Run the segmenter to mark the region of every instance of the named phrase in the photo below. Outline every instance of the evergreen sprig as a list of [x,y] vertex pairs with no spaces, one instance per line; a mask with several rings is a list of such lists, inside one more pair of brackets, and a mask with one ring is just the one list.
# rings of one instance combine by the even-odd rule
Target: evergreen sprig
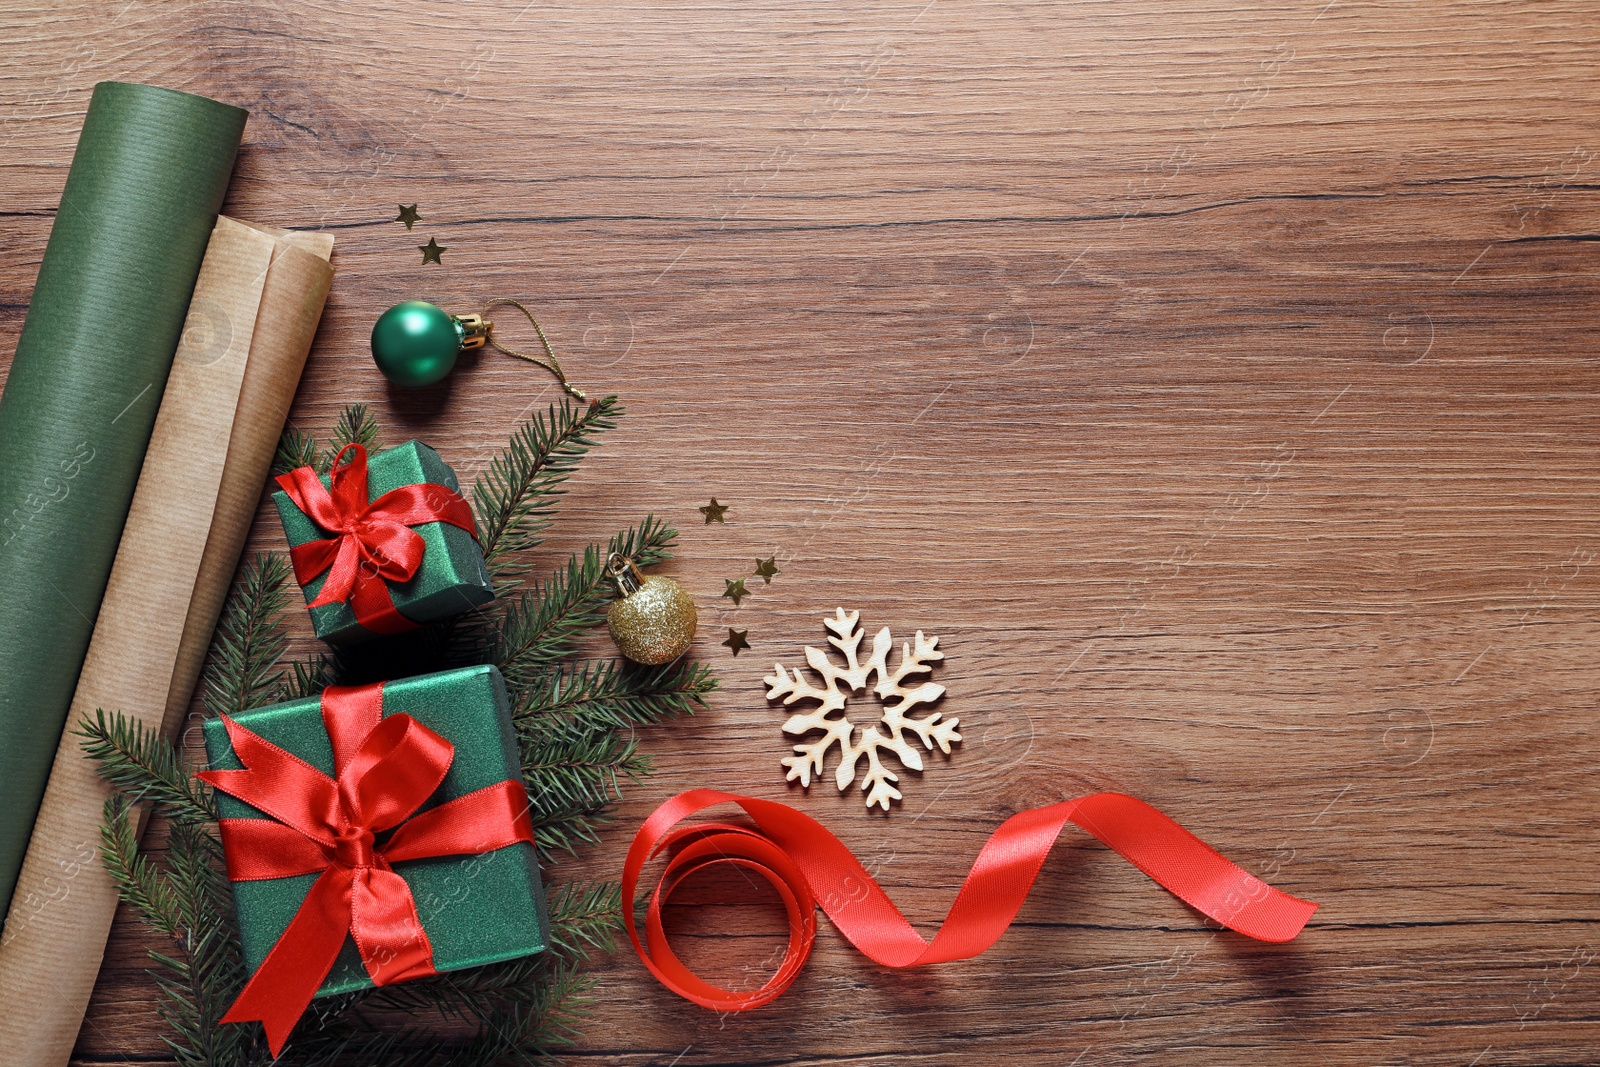
[[271,468],[272,475],[280,475],[307,465],[320,473],[326,472],[323,462],[323,455],[315,439],[293,427],[287,429],[280,439]]
[[581,408],[565,398],[522,425],[474,484],[473,501],[487,567],[497,585],[508,585],[532,566],[523,554],[540,544],[566,480],[602,431],[612,428],[623,411],[615,396],[607,396]]
[[676,538],[676,531],[651,515],[638,525],[612,537],[604,551],[594,544],[569,559],[566,566],[541,583],[536,582],[505,610],[489,633],[485,649],[486,661],[495,663],[514,687],[536,683],[553,664],[574,654],[579,637],[603,622],[612,594],[605,562],[613,551],[631,557],[641,568],[664,560]]
[[88,758],[97,763],[100,775],[130,803],[154,803],[167,818],[182,822],[215,822],[218,816],[210,789],[191,777],[180,752],[156,731],[145,727],[140,721],[127,719],[121,712],[109,713],[97,708],[92,720],[86,717],[76,732],[83,738],[82,747]]
[[277,701],[281,702],[303,699],[318,694],[330,684],[333,673],[332,662],[327,654],[319,653],[309,659],[292,663],[290,671],[280,688]]
[[[167,816],[170,833],[167,865],[163,870],[138,852],[138,816],[128,794],[118,792],[107,798],[101,832],[101,858],[123,900],[138,911],[145,925],[172,940],[178,952],[149,952],[157,968],[150,971],[161,993],[160,1012],[172,1033],[164,1038],[182,1067],[214,1067],[248,1064],[247,1054],[256,1037],[249,1028],[224,1027],[220,1020],[244,981],[232,915],[231,896],[222,870],[220,846],[206,823],[177,818],[171,806],[157,800],[154,808]],[[126,721],[113,721],[113,729],[126,729]]]
[[594,729],[610,729],[653,723],[694,712],[717,684],[708,666],[690,661],[680,661],[657,667],[620,666],[610,660],[581,664],[558,664],[530,679],[521,690],[521,700],[512,713],[518,723],[535,718],[565,718]]
[[552,950],[570,959],[581,959],[591,950],[605,952],[612,950],[623,928],[621,921],[621,887],[615,882],[588,883],[574,882],[561,886],[552,893],[548,904],[551,921]]
[[283,674],[279,666],[288,638],[279,625],[289,600],[288,580],[291,572],[286,558],[276,552],[255,556],[245,563],[237,589],[226,603],[213,640],[210,661],[202,682],[206,706],[212,714],[231,715],[269,702],[282,683]]
[[101,849],[104,865],[117,887],[122,900],[137,909],[148,926],[155,931],[175,940],[180,938],[185,927],[177,894],[169,879],[139,852],[137,827],[132,802],[122,793],[114,793],[105,801],[101,830]]
[[340,450],[349,443],[361,443],[370,453],[378,447],[381,430],[379,425],[364,403],[345,406],[324,448],[310,435],[294,427],[287,428],[280,438],[271,468],[272,475],[280,475],[301,467],[311,467],[317,474],[327,474]]
[[[207,715],[232,715],[270,702],[314,696],[325,687],[480,663],[497,663],[506,678],[541,857],[590,843],[624,785],[650,770],[631,729],[695,711],[718,683],[706,667],[688,662],[649,669],[610,661],[572,662],[586,634],[602,622],[612,594],[604,560],[615,550],[646,566],[668,559],[676,532],[653,516],[569,558],[543,581],[522,584],[569,475],[622,410],[613,396],[583,407],[564,401],[520,427],[472,489],[481,539],[497,588],[497,600],[474,614],[387,643],[388,651],[323,653],[284,669],[284,612],[294,591],[286,559],[277,553],[254,556],[243,567],[220,621],[202,686]],[[270,1059],[258,1026],[220,1025],[245,978],[215,824],[216,801],[173,744],[118,712],[99,711],[80,725],[85,749],[115,791],[104,812],[101,855],[123,899],[174,947],[151,954],[173,1055],[182,1067],[264,1067]],[[539,955],[314,1001],[278,1063],[290,1067],[481,1067],[538,1063],[575,1036],[594,984],[584,968],[588,953],[610,950],[621,927],[621,894],[616,882],[562,884],[550,893],[550,950]],[[380,427],[362,405],[346,407],[324,449],[296,429],[282,436],[274,470],[306,466],[325,474],[339,448],[352,441],[376,448]],[[138,851],[139,805],[149,806],[170,828],[164,865]],[[475,1034],[464,1043],[437,1036],[423,1024],[429,1015],[465,1021]],[[377,1025],[398,1012],[412,1025]]]
[[332,461],[343,448],[351,444],[360,444],[370,453],[378,447],[380,432],[379,425],[364,403],[354,403],[343,408],[330,437],[326,463],[331,467]]
[[568,723],[520,733],[525,782],[529,788],[531,812],[542,857],[547,857],[555,850],[574,852],[579,843],[594,844],[598,839],[593,829],[603,821],[608,808],[621,796],[622,782],[639,780],[650,771],[649,758],[637,751],[637,740],[610,730],[594,731]]

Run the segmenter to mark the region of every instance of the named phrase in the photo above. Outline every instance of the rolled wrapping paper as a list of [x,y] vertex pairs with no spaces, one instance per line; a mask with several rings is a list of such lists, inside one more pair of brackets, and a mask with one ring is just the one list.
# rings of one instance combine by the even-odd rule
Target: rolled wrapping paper
[[205,257],[94,632],[0,944],[0,1040],[8,1067],[63,1067],[68,1061],[94,986],[117,901],[114,887],[95,856],[105,787],[82,753],[75,725],[98,708],[118,709],[147,727],[171,734],[187,708],[228,587],[265,486],[272,457],[294,395],[331,281],[331,236],[255,228],[219,217]]
[[164,731],[170,738],[186,712],[269,473],[324,305],[334,271],[329,262],[334,242],[333,235],[257,227],[279,239],[262,296],[216,508],[174,668],[174,680],[163,721]]
[[245,111],[206,98],[149,86],[106,82],[94,90],[0,404],[0,911],[8,906],[94,624],[207,243],[222,202],[246,117]]

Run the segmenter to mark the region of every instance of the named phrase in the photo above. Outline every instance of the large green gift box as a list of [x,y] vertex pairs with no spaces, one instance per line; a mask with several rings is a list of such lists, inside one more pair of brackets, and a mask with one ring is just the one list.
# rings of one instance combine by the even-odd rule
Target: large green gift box
[[[385,583],[394,606],[407,620],[419,624],[451,618],[494,599],[494,592],[480,546],[470,531],[438,520],[412,527],[425,543],[420,569],[409,580]],[[367,462],[370,501],[402,486],[441,486],[456,494],[460,490],[455,474],[434,449],[418,441],[410,441],[372,456]],[[370,638],[375,634],[360,623],[351,604],[347,601],[308,609],[317,636],[331,643],[350,643]],[[281,488],[272,495],[291,548],[330,537]],[[302,585],[307,603],[314,601],[329,576],[326,571]],[[319,478],[325,487],[331,484],[329,475]]]
[[[394,863],[393,868],[410,889],[438,971],[457,970],[538,953],[548,946],[548,918],[534,845],[519,843],[488,852]],[[384,683],[381,716],[407,714],[454,745],[454,755],[443,781],[418,812],[505,781],[523,780],[504,681],[493,666],[476,666]],[[245,965],[253,974],[289,925],[319,875],[232,882]],[[329,775],[335,774],[333,749],[322,716],[319,696],[242,712],[233,721]],[[349,934],[318,997],[373,986]],[[207,756],[212,770],[240,769],[224,721],[212,718],[203,724]],[[218,791],[218,810],[222,820],[269,818],[257,808]]]

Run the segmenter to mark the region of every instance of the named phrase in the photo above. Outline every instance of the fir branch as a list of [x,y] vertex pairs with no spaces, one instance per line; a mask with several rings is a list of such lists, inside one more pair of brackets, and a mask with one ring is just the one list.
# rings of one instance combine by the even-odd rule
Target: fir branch
[[279,624],[289,601],[288,582],[291,574],[286,556],[267,552],[249,559],[228,599],[212,643],[211,656],[203,683],[207,711],[212,715],[232,715],[269,702],[278,691],[283,678],[278,665],[288,641]]
[[545,1061],[543,1054],[529,1056],[525,1050],[531,1046],[542,1049],[554,1045],[570,1045],[580,1035],[576,1026],[587,1013],[594,981],[591,976],[580,971],[575,963],[564,963],[552,968],[533,996],[529,998],[497,1026],[491,1025],[492,1030],[504,1036],[517,1035],[518,1052],[523,1062],[533,1063]]
[[309,466],[319,473],[326,473],[326,468],[316,441],[310,435],[292,427],[287,427],[280,438],[271,468],[271,474],[277,476],[299,468]]
[[603,578],[603,566],[595,546],[590,545],[581,556],[572,556],[563,570],[555,572],[545,583],[536,583],[505,610],[492,634],[488,655],[514,689],[526,685],[551,664],[575,652],[579,635],[604,620],[597,591]]
[[138,851],[137,829],[132,802],[116,793],[105,802],[101,857],[122,899],[136,908],[145,926],[173,940],[183,951],[182,957],[151,950],[150,957],[158,968],[151,973],[162,993],[161,1014],[174,1034],[164,1039],[185,1067],[225,1067],[243,1063],[242,1055],[251,1037],[249,1029],[222,1026],[221,1019],[244,979],[229,912],[232,903],[220,865],[220,848],[203,823],[172,822],[168,856],[172,868],[164,873]]
[[608,660],[573,666],[558,665],[536,676],[522,688],[512,717],[518,721],[531,718],[560,718],[595,729],[654,723],[678,716],[694,714],[696,708],[705,708],[705,696],[716,690],[718,682],[706,665],[683,659],[658,667],[623,666]]
[[607,952],[613,949],[623,928],[621,916],[622,901],[620,884],[615,882],[588,883],[572,882],[561,886],[552,893],[548,905],[550,921],[551,951],[570,959],[584,958],[590,951]]
[[647,515],[643,521],[637,525],[612,536],[608,543],[608,553],[615,552],[630,558],[642,568],[654,565],[671,557],[670,548],[676,542],[677,531],[652,515]]
[[620,797],[621,778],[639,778],[649,768],[645,757],[637,753],[637,740],[609,730],[594,731],[567,723],[552,725],[540,724],[535,730],[521,732],[524,779],[528,787],[536,826],[546,814],[596,812]]
[[351,444],[360,444],[370,453],[379,448],[380,427],[363,402],[345,405],[329,439],[324,472],[331,467],[333,461],[344,447]]
[[546,861],[557,852],[575,853],[580,845],[598,843],[596,828],[606,822],[610,806],[620,798],[622,781],[638,781],[650,773],[650,759],[637,751],[637,742],[607,730],[593,732],[575,724],[532,720],[521,723],[518,730],[524,769],[524,780],[530,792],[530,809],[541,859]]
[[225,873],[223,849],[206,824],[171,823],[168,847],[168,859],[172,880],[179,892],[179,900],[186,928],[196,930],[212,925],[218,917],[228,915],[233,905],[232,891]]
[[524,423],[476,481],[472,495],[481,544],[490,575],[499,584],[514,585],[517,577],[531,568],[519,555],[541,543],[543,530],[549,525],[564,483],[601,432],[612,428],[623,410],[614,395],[581,407],[565,399]]
[[289,674],[280,685],[274,702],[284,702],[302,699],[320,694],[328,685],[333,684],[334,668],[328,653],[319,653],[305,660],[296,661],[291,664]]
[[364,403],[357,403],[344,406],[325,449],[320,449],[314,437],[294,427],[287,427],[280,438],[271,470],[274,476],[309,465],[317,474],[327,474],[338,452],[349,443],[360,443],[371,453],[379,447],[380,427]]
[[548,956],[534,955],[462,970],[441,972],[423,979],[382,988],[373,992],[366,1003],[378,1009],[414,1015],[431,1011],[469,1023],[480,1024],[495,1013],[508,999],[528,999],[550,965]]
[[185,1067],[212,1067],[223,1062],[207,1047],[210,1043],[194,996],[195,976],[187,961],[152,950],[148,955],[161,969],[146,971],[155,981],[160,995],[158,999],[159,1012],[173,1033],[163,1035],[163,1040],[173,1052],[175,1061]]
[[451,1044],[428,1035],[352,1027],[307,1039],[297,1035],[284,1055],[298,1067],[482,1067],[518,1063],[550,1063],[549,1046],[571,1044],[577,1022],[587,1011],[594,982],[573,963],[553,963],[546,955],[438,975],[376,990],[366,1003],[388,1010],[407,1012],[442,1012],[475,1024],[476,1034],[464,1044]]
[[105,780],[131,802],[154,802],[166,817],[180,823],[212,823],[218,818],[214,799],[208,787],[192,778],[178,750],[153,730],[119,712],[109,713],[97,708],[94,719],[83,718],[76,733],[85,739],[80,746]]
[[[543,800],[531,813],[537,835],[537,847],[541,865],[551,863],[557,854],[577,855],[580,848],[600,844],[598,830],[611,821],[610,802],[598,805],[576,802],[559,804],[553,798]],[[651,765],[648,757],[638,757],[641,763],[628,769],[627,777],[635,781],[647,776]]]
[[259,1026],[224,1025],[221,1020],[242,985],[243,976],[234,953],[235,932],[216,915],[209,924],[190,932],[183,942],[187,958],[181,959],[153,951],[149,954],[162,970],[151,972],[163,994],[161,1014],[175,1034],[163,1038],[173,1050],[178,1063],[187,1067],[242,1067],[247,1063]]
[[[314,1000],[304,1021],[291,1038],[279,1062],[299,1067],[439,1067],[452,1063],[450,1047],[430,1035],[412,1028],[380,1029],[372,1027],[361,1016],[350,1011],[353,1005],[378,1000],[386,990],[368,990],[361,993]],[[322,1017],[323,1027],[312,1031],[305,1024]],[[418,1006],[425,1011],[430,1005],[422,1004]]]
[[489,635],[487,659],[497,665],[514,689],[533,684],[551,664],[576,652],[578,636],[602,622],[612,596],[605,563],[610,552],[622,553],[644,567],[667,558],[677,531],[650,515],[639,524],[611,537],[604,554],[597,545],[589,545],[580,556],[574,555],[543,584],[537,583],[506,610]]
[[146,926],[174,940],[179,939],[184,925],[175,891],[170,881],[139,853],[138,832],[133,815],[133,803],[120,793],[113,793],[104,803],[100,851],[103,865],[115,884],[122,900],[136,909]]
[[511,1002],[485,1020],[478,1040],[453,1059],[450,1067],[492,1067],[499,1064],[543,1065],[552,1061],[546,1050],[553,1046],[571,1045],[579,1035],[578,1025],[588,1012],[595,980],[575,964],[567,963],[550,968],[539,983],[529,988],[530,997]]

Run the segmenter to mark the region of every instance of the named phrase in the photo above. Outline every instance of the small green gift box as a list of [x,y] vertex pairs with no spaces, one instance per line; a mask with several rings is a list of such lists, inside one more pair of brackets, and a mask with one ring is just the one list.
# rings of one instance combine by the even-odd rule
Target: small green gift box
[[[313,697],[242,712],[231,721],[209,719],[202,728],[227,851],[245,965],[254,974],[290,927],[327,869],[274,878],[272,868],[326,864],[347,878],[350,868],[380,868],[402,878],[430,947],[433,971],[456,970],[539,953],[549,945],[548,921],[505,683],[494,666],[476,666],[362,687],[348,687]],[[365,839],[366,856],[352,862],[347,843],[318,844],[278,820],[297,807],[282,791],[321,785],[310,772],[287,766],[294,757],[343,784],[387,748],[378,739],[379,723],[415,731],[415,723],[427,728],[432,757],[448,769],[433,792],[399,824]],[[354,938],[347,931],[332,967],[315,994],[323,997],[374,985]],[[388,863],[404,836],[420,828],[461,853]],[[386,768],[402,784],[415,777],[416,758],[390,752],[398,766]],[[277,817],[229,794],[252,791]],[[333,722],[335,713],[354,710],[356,726]],[[361,788],[370,797],[376,787],[369,778]],[[416,723],[390,722],[393,716],[408,716]],[[427,813],[457,802],[431,819]],[[525,839],[502,843],[519,832]]]
[[494,591],[475,532],[470,508],[460,494],[455,474],[433,448],[414,440],[369,457],[362,445],[347,446],[329,475],[317,475],[308,467],[277,477],[281,489],[273,494],[317,636],[331,643],[351,643],[455,616],[493,599]]

